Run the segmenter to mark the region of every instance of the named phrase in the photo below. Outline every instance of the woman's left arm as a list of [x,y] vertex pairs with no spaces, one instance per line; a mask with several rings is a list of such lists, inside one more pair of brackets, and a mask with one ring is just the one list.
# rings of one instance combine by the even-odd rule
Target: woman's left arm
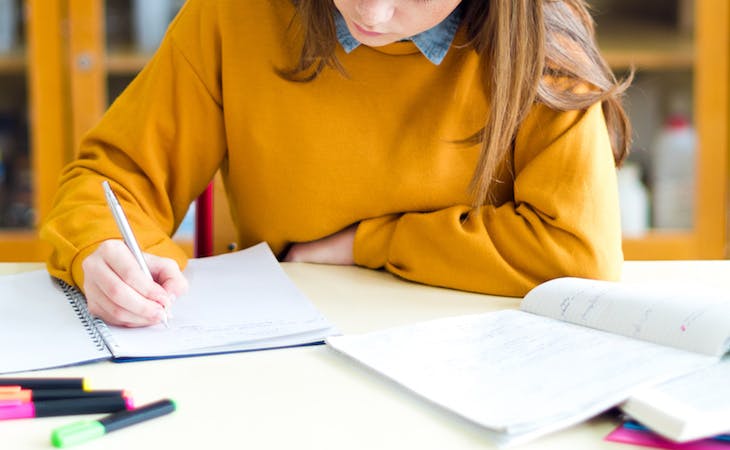
[[623,262],[616,174],[608,133],[600,103],[583,111],[559,112],[539,105],[528,115],[516,137],[513,156],[514,181],[512,198],[496,206],[488,205],[475,209],[468,205],[457,205],[429,212],[411,212],[364,220],[359,224],[354,241],[354,263],[374,268],[382,267],[404,278],[428,284],[497,295],[521,296],[537,284],[548,279],[563,276],[617,279]]

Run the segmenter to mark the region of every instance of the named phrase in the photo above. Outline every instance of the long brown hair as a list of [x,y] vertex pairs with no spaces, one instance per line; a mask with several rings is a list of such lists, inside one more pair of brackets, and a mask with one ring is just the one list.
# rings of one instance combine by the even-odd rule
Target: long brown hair
[[[509,157],[518,127],[535,103],[539,102],[558,110],[580,110],[600,101],[609,131],[615,161],[618,166],[627,157],[632,129],[622,105],[622,97],[631,80],[631,75],[623,81],[618,81],[597,48],[593,21],[584,0],[462,0],[463,22],[471,44],[480,57],[490,108],[483,128],[462,141],[481,145],[481,153],[470,184],[475,207],[487,201],[497,166]],[[298,61],[292,68],[278,71],[286,80],[305,82],[313,80],[326,67],[344,70],[335,56],[336,34],[333,16],[334,5],[331,0],[295,0],[295,4],[303,37],[303,45]]]

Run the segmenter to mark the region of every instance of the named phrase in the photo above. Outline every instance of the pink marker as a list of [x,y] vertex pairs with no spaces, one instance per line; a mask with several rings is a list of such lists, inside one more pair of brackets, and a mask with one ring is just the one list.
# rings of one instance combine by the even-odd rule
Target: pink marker
[[0,420],[68,415],[99,413],[110,413],[133,409],[133,403],[131,398],[121,397],[117,396],[113,397],[76,398],[57,400],[45,400],[33,402],[27,402],[15,405],[0,407]]

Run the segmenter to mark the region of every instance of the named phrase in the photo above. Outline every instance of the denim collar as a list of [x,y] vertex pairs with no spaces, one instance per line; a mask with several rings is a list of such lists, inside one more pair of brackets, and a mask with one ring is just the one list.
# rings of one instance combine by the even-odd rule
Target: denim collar
[[[440,23],[430,29],[404,40],[411,40],[426,58],[434,64],[439,65],[444,58],[452,42],[457,29],[461,20],[460,5],[451,14]],[[349,53],[362,44],[354,38],[349,31],[343,17],[339,11],[335,9],[334,16],[336,27],[337,38],[346,53]]]

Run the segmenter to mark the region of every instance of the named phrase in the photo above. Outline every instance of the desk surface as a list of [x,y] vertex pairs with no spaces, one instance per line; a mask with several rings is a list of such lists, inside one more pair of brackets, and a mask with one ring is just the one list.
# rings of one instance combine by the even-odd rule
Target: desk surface
[[[367,370],[324,346],[305,347],[201,357],[126,363],[105,362],[37,372],[33,376],[85,376],[95,389],[130,389],[138,405],[166,397],[176,400],[179,409],[174,414],[126,429],[77,447],[81,450],[148,448],[188,449],[441,449],[483,449],[492,448],[482,429],[413,395],[391,382]],[[362,332],[434,318],[516,307],[520,299],[486,296],[423,286],[399,280],[385,273],[360,268],[284,263],[285,271],[319,309],[344,333]],[[663,261],[659,262],[626,262],[624,272],[625,280],[685,280],[730,288],[730,261]],[[601,449],[637,449],[644,448],[605,442],[601,439],[617,425],[616,419],[606,415],[519,447],[532,450]],[[49,438],[51,429],[82,417],[60,417],[0,422],[1,448],[19,450],[51,448]],[[0,263],[0,274],[40,268],[39,264]]]

